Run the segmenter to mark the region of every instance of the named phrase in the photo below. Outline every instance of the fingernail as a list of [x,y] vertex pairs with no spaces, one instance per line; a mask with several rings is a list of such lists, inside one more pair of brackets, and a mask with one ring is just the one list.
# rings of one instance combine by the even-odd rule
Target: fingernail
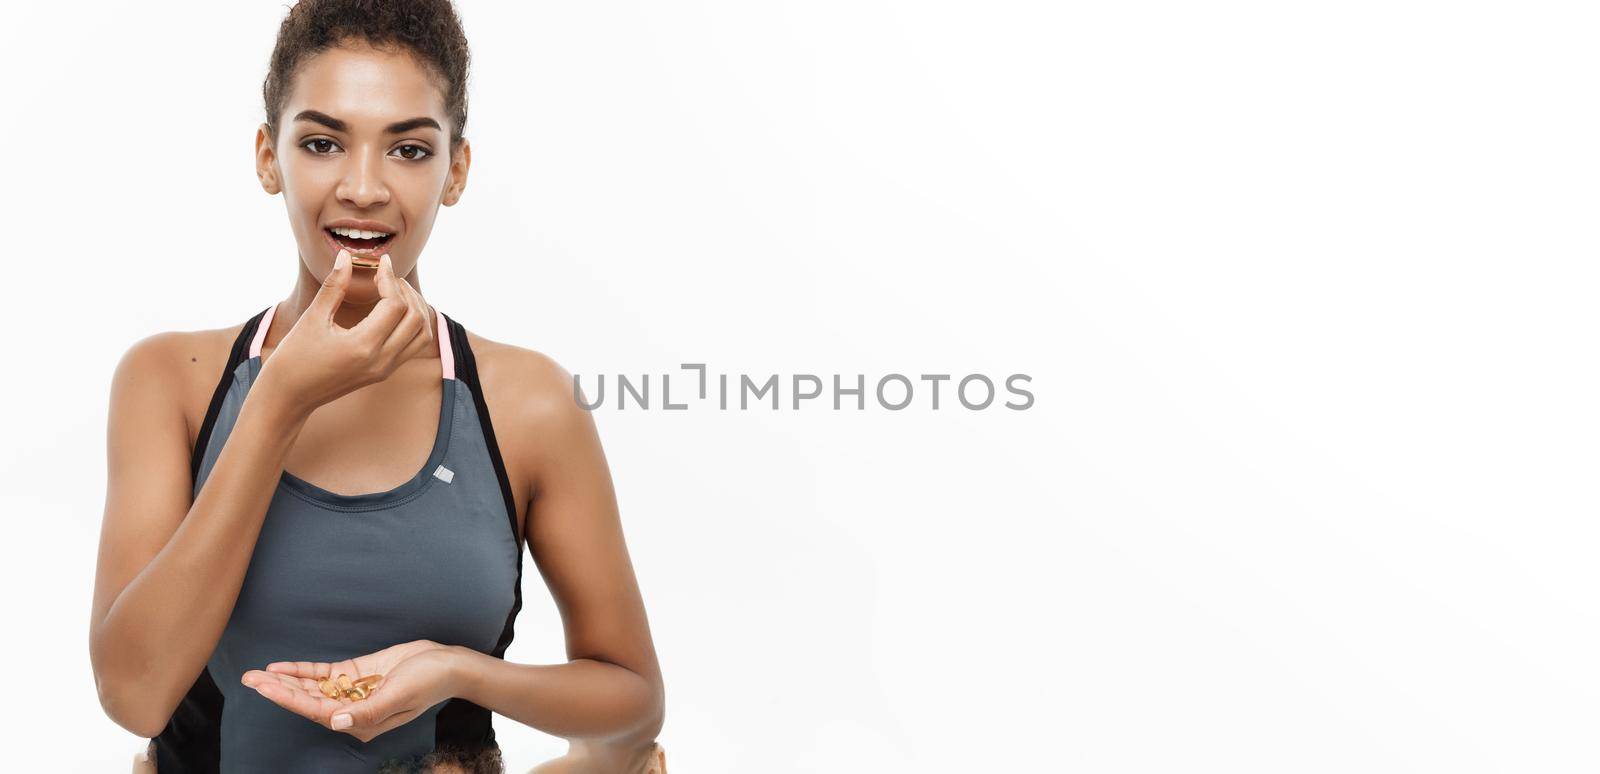
[[341,249],[336,256],[336,261],[334,267],[336,270],[342,268],[349,263],[350,255],[347,250]]
[[241,676],[241,681],[244,685],[253,687],[250,680],[250,674],[247,672]]
[[333,715],[332,722],[332,728],[335,730],[342,730],[351,727],[353,723],[351,715],[344,713]]

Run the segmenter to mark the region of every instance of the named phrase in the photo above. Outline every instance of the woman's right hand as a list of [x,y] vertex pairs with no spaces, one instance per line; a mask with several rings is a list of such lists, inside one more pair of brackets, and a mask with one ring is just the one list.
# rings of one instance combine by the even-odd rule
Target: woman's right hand
[[410,284],[394,276],[389,255],[382,255],[374,277],[380,298],[366,317],[349,330],[336,324],[332,318],[342,301],[353,270],[348,251],[340,250],[334,266],[311,303],[266,360],[259,379],[267,383],[302,413],[309,414],[313,409],[364,386],[383,381],[404,361],[432,351],[435,335],[429,307]]

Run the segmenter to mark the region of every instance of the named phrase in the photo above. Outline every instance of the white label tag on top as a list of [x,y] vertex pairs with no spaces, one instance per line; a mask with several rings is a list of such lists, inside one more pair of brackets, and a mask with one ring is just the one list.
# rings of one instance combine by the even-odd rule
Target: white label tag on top
[[434,471],[433,475],[446,483],[450,483],[453,480],[453,471],[441,465]]

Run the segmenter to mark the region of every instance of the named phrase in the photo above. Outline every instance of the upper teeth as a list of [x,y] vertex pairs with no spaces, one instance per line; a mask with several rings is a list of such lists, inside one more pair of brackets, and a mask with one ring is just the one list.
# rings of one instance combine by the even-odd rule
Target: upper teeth
[[386,237],[391,234],[385,232],[371,231],[338,227],[329,229],[334,233],[346,237],[362,239],[372,239]]

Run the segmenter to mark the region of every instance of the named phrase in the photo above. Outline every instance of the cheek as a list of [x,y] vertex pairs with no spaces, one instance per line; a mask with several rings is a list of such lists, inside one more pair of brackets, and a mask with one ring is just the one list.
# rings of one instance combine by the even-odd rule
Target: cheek
[[285,206],[294,217],[296,230],[301,231],[308,237],[320,237],[320,230],[317,225],[324,200],[333,183],[326,179],[327,173],[314,164],[306,164],[291,158],[280,163],[282,178],[282,194],[285,199]]
[[286,193],[301,201],[316,201],[336,183],[337,170],[333,165],[313,163],[298,153],[291,152],[288,156],[280,157],[279,166],[281,171],[283,187]]
[[401,181],[397,181],[394,189],[395,197],[408,226],[408,230],[414,230],[422,219],[431,219],[442,201],[446,180],[442,177],[418,175]]

